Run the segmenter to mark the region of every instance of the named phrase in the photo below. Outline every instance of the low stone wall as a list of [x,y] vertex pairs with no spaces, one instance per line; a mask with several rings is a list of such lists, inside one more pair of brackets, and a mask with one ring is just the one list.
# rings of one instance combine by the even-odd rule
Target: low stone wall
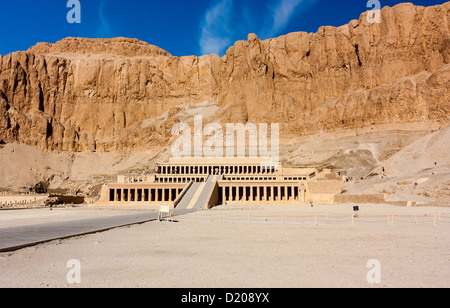
[[310,200],[311,202],[312,200],[313,204],[332,204],[335,202],[334,199],[335,195],[333,194],[319,194],[315,193],[317,194],[309,194],[309,196],[305,201],[306,204],[310,204]]
[[373,203],[377,204],[378,203],[386,203],[385,198],[383,194],[366,194],[364,195],[335,195],[334,198],[334,202],[337,203],[356,203],[354,204],[360,203],[365,204]]
[[7,208],[26,207],[31,204],[32,204],[45,201],[48,197],[48,195],[25,194],[23,195],[12,195],[2,194],[4,195],[0,195],[0,207]]
[[307,184],[309,193],[314,194],[340,194],[344,185],[344,182],[339,180],[340,181],[334,180],[321,180],[319,181],[308,181]]
[[56,198],[60,200],[63,204],[81,204],[85,202],[85,197],[81,196],[74,196],[62,195],[53,194],[49,195],[49,198]]

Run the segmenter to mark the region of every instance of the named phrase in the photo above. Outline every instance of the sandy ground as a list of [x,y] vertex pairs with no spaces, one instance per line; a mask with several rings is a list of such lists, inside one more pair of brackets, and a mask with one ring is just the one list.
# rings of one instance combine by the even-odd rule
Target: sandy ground
[[[274,207],[217,207],[212,210],[177,217],[177,223],[153,222],[70,239],[51,242],[9,253],[0,254],[0,287],[174,287],[185,288],[208,287],[266,287],[275,288],[308,287],[450,287],[450,207],[429,207],[407,208],[384,205],[365,205],[360,207],[359,219],[378,218],[374,223],[355,222],[352,227],[352,206],[329,206],[301,207],[288,206]],[[30,221],[30,215],[34,216],[33,210],[13,211],[4,216],[5,212],[0,212],[2,226],[29,223],[51,221],[51,215],[58,214],[60,219],[77,218],[108,213],[113,214],[122,212],[108,209],[81,209],[39,212],[40,218]],[[369,271],[367,264],[372,258],[380,261],[381,284],[369,284],[366,278]],[[67,274],[73,269],[67,267],[67,262],[73,259],[80,261],[80,284],[70,284],[67,280]],[[441,221],[434,219],[436,213],[440,213]],[[319,216],[317,227],[312,219]],[[418,217],[418,224],[414,224],[414,217]],[[387,219],[393,216],[393,224]],[[328,224],[323,215],[328,215]],[[299,217],[309,218],[303,221]]]

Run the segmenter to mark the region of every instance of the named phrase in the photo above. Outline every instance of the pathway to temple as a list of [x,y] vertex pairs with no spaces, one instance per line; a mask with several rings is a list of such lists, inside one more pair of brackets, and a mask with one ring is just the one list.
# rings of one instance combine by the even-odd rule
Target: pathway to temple
[[[13,227],[0,228],[0,252],[5,252],[12,251],[50,241],[101,232],[116,228],[153,221],[158,219],[158,211],[143,212],[132,214],[128,214],[104,217],[66,221]],[[195,209],[175,209],[173,212],[174,216],[183,215],[197,210]]]

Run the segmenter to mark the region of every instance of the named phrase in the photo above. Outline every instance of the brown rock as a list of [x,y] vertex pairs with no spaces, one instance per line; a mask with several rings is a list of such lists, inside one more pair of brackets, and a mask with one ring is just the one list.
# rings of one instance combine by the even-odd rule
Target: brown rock
[[152,146],[167,145],[171,136],[171,126],[179,121],[189,119],[190,114],[187,110],[204,110],[194,106],[203,102],[218,103],[219,110],[209,115],[205,121],[279,123],[283,136],[295,136],[345,128],[358,128],[373,124],[421,122],[448,123],[450,113],[449,82],[450,42],[448,22],[450,2],[438,6],[420,7],[408,3],[382,8],[382,24],[368,24],[365,12],[360,18],[340,27],[322,27],[315,33],[300,32],[262,41],[254,34],[249,34],[247,41],[237,41],[221,59],[217,55],[174,57],[164,50],[135,39],[120,38],[106,39],[66,38],[54,44],[40,43],[25,52],[16,52],[0,58],[0,140],[7,142],[21,142],[43,150],[76,152],[83,151],[140,151]]

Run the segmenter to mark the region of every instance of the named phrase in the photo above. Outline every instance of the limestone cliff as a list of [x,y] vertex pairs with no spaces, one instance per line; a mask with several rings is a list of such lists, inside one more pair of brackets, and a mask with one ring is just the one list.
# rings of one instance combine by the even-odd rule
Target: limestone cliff
[[450,123],[450,37],[449,22],[450,2],[426,8],[407,3],[381,9],[381,24],[369,24],[365,14],[341,27],[322,27],[315,33],[298,32],[263,41],[251,33],[246,41],[237,41],[222,58],[216,55],[176,57],[161,49],[138,40],[125,38],[103,39],[68,38],[54,44],[41,43],[24,52],[17,52],[0,57],[0,143],[20,142],[47,151],[62,151],[75,152],[88,151],[107,152],[118,151],[137,152],[150,146],[168,145],[173,124],[189,117],[186,106],[194,107],[206,102],[216,103],[217,108],[209,113],[208,121],[279,123],[283,136],[296,136],[348,128],[359,128],[373,124],[424,122],[443,124]]

